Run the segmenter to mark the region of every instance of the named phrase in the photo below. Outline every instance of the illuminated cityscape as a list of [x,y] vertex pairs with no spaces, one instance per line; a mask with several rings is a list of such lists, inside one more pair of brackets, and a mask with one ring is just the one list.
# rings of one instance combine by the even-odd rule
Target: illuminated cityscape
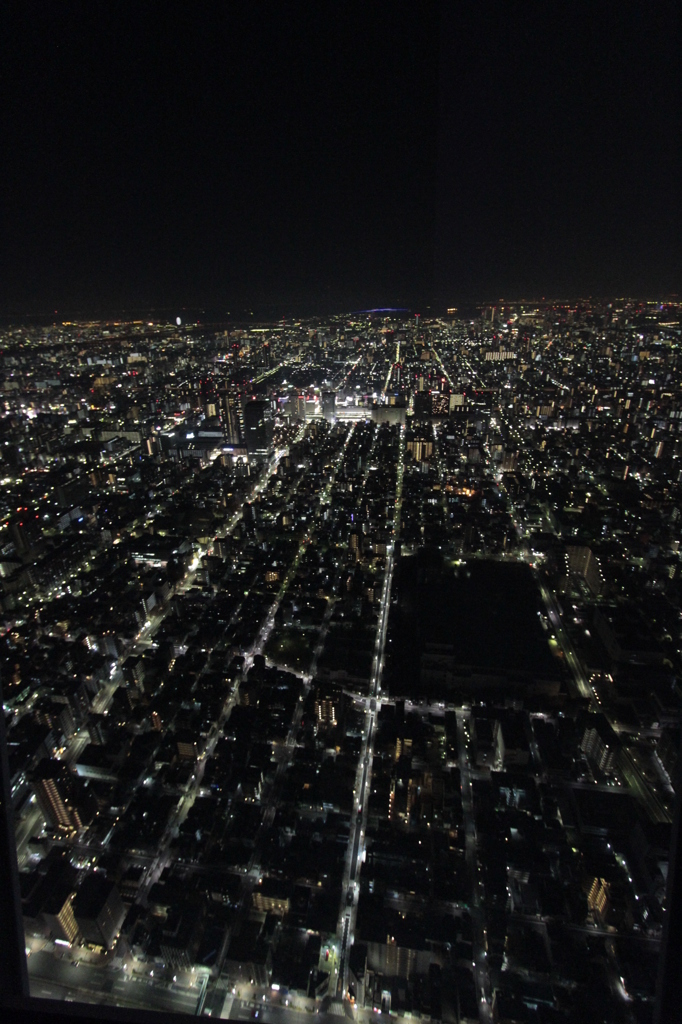
[[682,305],[677,301],[508,302],[442,312],[385,309],[305,319],[200,323],[190,316],[5,327],[1,333],[1,677],[30,994],[39,998],[297,1024],[312,1014],[373,1022],[377,1016],[444,1021],[653,1021],[676,790],[680,784],[681,671]]
[[672,0],[555,4],[464,1],[123,4],[34,0],[8,6],[4,26],[0,246],[0,1005],[8,1024],[188,1024],[193,1017],[269,1024],[679,1024],[682,956],[682,378],[682,7]]

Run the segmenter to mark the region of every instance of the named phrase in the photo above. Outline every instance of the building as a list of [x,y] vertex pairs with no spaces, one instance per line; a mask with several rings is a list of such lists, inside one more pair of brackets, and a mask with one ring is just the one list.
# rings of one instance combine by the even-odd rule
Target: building
[[603,584],[602,576],[597,559],[589,546],[572,545],[567,547],[568,566],[569,572],[577,574],[584,579],[591,592],[596,595],[600,594]]
[[75,805],[75,781],[65,764],[54,759],[42,758],[33,776],[33,785],[38,803],[49,824],[57,830],[70,834],[77,833],[83,826],[79,811]]
[[240,932],[231,935],[224,963],[224,971],[232,981],[263,986],[269,986],[272,974],[272,958],[271,945],[266,941],[263,931],[266,914],[254,912],[243,922]]
[[42,916],[49,933],[57,939],[71,943],[77,941],[80,934],[74,911],[75,890],[64,886],[57,886],[49,894],[42,908]]
[[432,390],[431,395],[431,414],[434,416],[447,416],[449,411],[449,401],[450,395]]
[[195,761],[198,756],[198,750],[195,735],[188,729],[181,729],[176,735],[176,742],[179,758],[183,761]]
[[433,451],[433,441],[421,438],[413,438],[408,440],[406,446],[407,450],[413,457],[416,462],[421,462],[432,457]]
[[272,448],[273,420],[270,403],[265,400],[255,399],[248,402],[244,408],[245,439],[248,455],[253,456],[257,455],[264,456],[268,455]]
[[90,742],[81,753],[75,766],[77,774],[81,778],[114,783],[118,781],[118,770],[112,766],[111,761],[107,756],[106,747],[102,745],[96,745]]
[[221,400],[223,416],[223,425],[226,442],[230,445],[240,445],[242,441],[237,407],[234,399],[229,393],[225,392],[221,396]]
[[342,692],[334,687],[328,686],[324,688],[319,688],[315,700],[315,709],[316,721],[315,728],[316,732],[334,728],[342,722]]
[[517,358],[515,350],[507,350],[500,346],[500,348],[496,350],[489,350],[485,352],[484,356],[485,362],[492,362],[514,360]]
[[609,884],[605,879],[601,878],[595,877],[590,886],[587,899],[589,908],[600,922],[603,922],[608,912],[609,906]]
[[475,752],[476,765],[480,768],[491,768],[495,762],[497,749],[496,734],[497,721],[482,714],[478,714],[473,718],[474,729],[472,733],[473,745]]
[[322,414],[324,418],[330,421],[334,419],[335,415],[335,402],[336,396],[334,391],[323,391],[321,397]]
[[116,885],[100,874],[89,874],[77,890],[72,905],[73,915],[79,931],[84,941],[95,946],[113,948],[117,940],[126,912],[125,908]]
[[289,886],[276,879],[265,878],[252,893],[252,899],[255,910],[265,913],[270,913],[283,918],[290,910]]
[[24,518],[17,516],[12,517],[9,524],[11,538],[15,548],[16,553],[21,556],[27,554],[35,540],[34,534],[35,532],[27,517],[26,509]]
[[144,692],[145,663],[141,657],[137,656],[132,656],[127,659],[124,665],[124,675],[129,684],[134,686],[142,692]]
[[206,419],[215,419],[219,414],[219,399],[215,383],[212,377],[207,377],[200,383],[200,399],[202,408]]
[[164,959],[175,970],[190,970],[195,961],[203,933],[205,921],[205,906],[189,899],[188,902],[171,907],[162,928],[160,940],[160,950]]
[[509,449],[505,449],[502,461],[502,472],[513,472],[516,470],[518,462],[518,453]]
[[523,766],[528,764],[530,753],[524,729],[522,719],[505,716],[495,721],[494,731],[495,753],[495,767],[506,768],[513,766]]
[[584,731],[581,743],[581,751],[606,775],[613,771],[619,746],[617,736],[603,714],[588,715],[588,722]]

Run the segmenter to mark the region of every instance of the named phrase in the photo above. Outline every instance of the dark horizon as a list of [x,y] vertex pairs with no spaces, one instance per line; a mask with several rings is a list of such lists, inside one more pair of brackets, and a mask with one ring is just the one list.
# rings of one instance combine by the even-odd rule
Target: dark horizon
[[0,314],[3,318],[160,308],[324,313],[389,305],[422,310],[542,296],[630,295],[656,298],[679,290],[682,266],[680,111],[680,11],[672,2],[645,9],[638,4],[509,7],[491,2],[423,8],[392,4],[390,12],[353,5],[286,5],[258,18],[247,5],[188,12],[148,8],[115,13],[104,4],[27,4],[11,13],[8,54],[9,101],[4,112],[5,208]]
[[517,298],[501,296],[461,302],[456,307],[432,306],[425,303],[414,303],[411,307],[331,308],[300,303],[274,304],[259,307],[255,305],[222,312],[217,309],[184,305],[157,307],[39,310],[30,312],[0,311],[0,325],[7,327],[42,327],[74,323],[130,323],[149,318],[150,322],[174,324],[177,316],[181,317],[183,327],[195,326],[207,329],[232,325],[261,324],[275,325],[280,321],[284,322],[328,319],[337,317],[374,316],[382,313],[395,314],[397,319],[418,315],[425,320],[451,315],[459,319],[475,318],[482,310],[497,306],[514,306],[523,305],[543,307],[585,306],[623,302],[642,304],[660,303],[664,305],[679,303],[678,293],[657,294],[652,293],[647,295],[529,295]]

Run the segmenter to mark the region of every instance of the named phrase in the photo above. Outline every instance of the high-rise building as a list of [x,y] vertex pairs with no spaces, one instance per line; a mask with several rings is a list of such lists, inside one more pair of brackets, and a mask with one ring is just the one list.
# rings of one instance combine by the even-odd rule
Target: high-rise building
[[415,461],[420,462],[429,458],[433,455],[433,440],[417,437],[413,437],[408,440],[406,445],[407,451],[411,453]]
[[81,936],[87,943],[111,949],[116,943],[126,912],[116,885],[101,875],[91,873],[83,881],[76,891],[76,896],[72,903],[72,914]]
[[10,534],[17,554],[21,556],[27,554],[31,547],[35,543],[39,536],[34,524],[33,515],[29,520],[27,510],[24,508],[24,514],[14,516],[10,522]]
[[603,773],[610,774],[615,767],[619,746],[617,735],[603,714],[590,714],[581,741],[580,748],[587,757],[594,762]]
[[207,419],[213,419],[219,416],[219,400],[217,390],[213,378],[209,376],[201,381],[200,388],[200,399],[204,414]]
[[604,878],[594,877],[588,893],[588,906],[597,917],[600,922],[604,920],[608,912],[609,906],[609,895],[610,885]]
[[322,412],[324,419],[331,421],[335,417],[335,392],[331,391],[323,391],[321,396]]
[[518,461],[518,454],[514,451],[510,449],[505,449],[502,461],[502,472],[514,472],[516,469]]
[[317,718],[317,729],[330,728],[336,726],[337,722],[336,708],[332,699],[320,696],[315,703],[315,707]]
[[256,399],[248,402],[244,408],[245,439],[248,455],[267,455],[272,448],[273,425],[273,418],[270,404],[267,400]]
[[59,830],[72,834],[82,828],[82,821],[78,810],[75,805],[75,780],[64,763],[54,759],[42,758],[33,776],[33,785],[38,803],[49,824]]
[[43,918],[52,936],[62,941],[73,943],[79,938],[79,928],[75,918],[73,905],[76,897],[76,890],[62,885],[57,885],[48,895],[41,912]]
[[233,445],[237,445],[241,444],[241,434],[237,404],[233,396],[226,391],[221,394],[220,399],[225,437],[228,444]]
[[567,545],[568,567],[570,572],[575,573],[583,578],[591,592],[597,595],[601,592],[603,581],[598,560],[589,546],[579,545]]
[[418,391],[413,394],[413,410],[415,418],[425,418],[430,416],[431,412],[431,399],[429,389],[422,391]]

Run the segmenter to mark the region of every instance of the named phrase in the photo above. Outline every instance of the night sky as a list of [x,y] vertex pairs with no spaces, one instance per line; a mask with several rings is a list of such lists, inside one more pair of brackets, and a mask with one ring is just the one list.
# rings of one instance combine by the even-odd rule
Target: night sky
[[4,65],[9,89],[2,112],[3,182],[0,314],[103,314],[121,310],[204,308],[214,317],[251,308],[264,313],[327,312],[393,304],[421,308],[516,297],[621,294],[654,295],[682,291],[681,21],[678,3],[371,3],[76,3],[43,1],[14,3],[6,20]]

